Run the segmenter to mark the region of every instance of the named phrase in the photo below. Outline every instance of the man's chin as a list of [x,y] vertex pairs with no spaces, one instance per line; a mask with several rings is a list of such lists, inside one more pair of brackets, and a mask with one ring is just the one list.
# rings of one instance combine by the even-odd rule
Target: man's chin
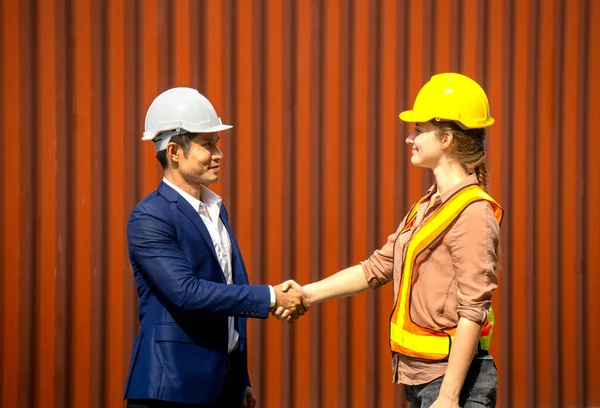
[[205,185],[212,184],[216,183],[219,179],[219,177],[217,176],[214,177],[203,179],[201,183]]

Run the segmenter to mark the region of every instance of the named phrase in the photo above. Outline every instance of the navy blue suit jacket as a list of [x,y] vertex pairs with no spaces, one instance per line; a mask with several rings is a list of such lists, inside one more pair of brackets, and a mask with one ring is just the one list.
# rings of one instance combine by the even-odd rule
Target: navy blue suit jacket
[[196,210],[180,194],[162,182],[158,189],[138,204],[130,215],[127,231],[128,248],[139,297],[139,318],[141,327],[133,345],[130,367],[124,394],[124,399],[139,399],[146,398],[192,404],[212,404],[219,395],[224,384],[228,353],[228,316],[236,316],[236,328],[239,334],[239,350],[243,356],[245,383],[249,385],[247,372],[246,317],[268,318],[270,303],[270,289],[264,285],[250,285],[239,247],[229,224],[225,207],[221,206],[220,216],[231,238],[233,285],[227,285],[209,233]]

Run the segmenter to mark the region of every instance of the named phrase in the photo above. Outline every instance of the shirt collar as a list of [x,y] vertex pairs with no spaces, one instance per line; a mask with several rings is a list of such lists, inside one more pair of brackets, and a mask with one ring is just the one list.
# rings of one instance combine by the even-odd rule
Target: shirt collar
[[200,195],[201,200],[191,195],[175,185],[165,178],[163,178],[163,182],[173,189],[178,193],[197,211],[199,211],[201,207],[208,206],[216,205],[220,205],[222,201],[222,198],[205,186],[201,184]]

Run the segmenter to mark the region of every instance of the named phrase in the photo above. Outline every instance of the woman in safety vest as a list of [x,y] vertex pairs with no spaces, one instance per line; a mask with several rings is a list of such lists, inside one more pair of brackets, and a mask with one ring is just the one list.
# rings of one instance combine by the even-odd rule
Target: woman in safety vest
[[[486,129],[494,123],[486,94],[476,82],[466,76],[454,73],[434,75],[419,91],[413,109],[400,113],[400,119],[416,125],[405,141],[412,149],[411,164],[432,169],[436,182],[412,208],[384,246],[361,264],[348,268],[318,282],[301,287],[290,280],[287,285],[299,291],[304,290],[310,304],[360,293],[370,288],[374,290],[393,280],[394,306],[390,321],[390,346],[393,357],[393,381],[406,386],[406,396],[412,407],[494,407],[496,402],[497,374],[493,359],[488,353],[494,323],[491,305],[492,292],[497,286],[496,272],[499,262],[499,235],[503,210],[486,191],[487,177],[485,149]],[[273,313],[281,320],[290,319],[287,311],[280,308]]]

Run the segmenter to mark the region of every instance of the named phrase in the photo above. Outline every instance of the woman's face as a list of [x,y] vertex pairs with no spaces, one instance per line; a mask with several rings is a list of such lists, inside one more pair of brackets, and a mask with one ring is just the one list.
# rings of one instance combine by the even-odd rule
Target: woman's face
[[406,139],[406,143],[412,147],[411,163],[416,166],[428,168],[432,169],[437,167],[444,153],[443,145],[437,134],[435,126],[428,122],[423,123],[416,123],[415,129],[410,133]]

